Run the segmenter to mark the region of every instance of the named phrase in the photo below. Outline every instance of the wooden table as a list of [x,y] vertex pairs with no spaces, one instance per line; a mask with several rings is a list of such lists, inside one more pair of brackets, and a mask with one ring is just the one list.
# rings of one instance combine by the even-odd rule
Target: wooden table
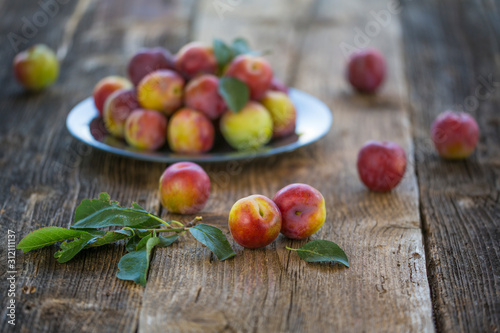
[[[245,36],[256,49],[274,51],[268,57],[278,75],[290,85],[309,92],[327,103],[335,116],[331,132],[319,142],[289,154],[237,164],[204,164],[212,180],[211,199],[202,214],[205,222],[222,228],[227,234],[228,211],[237,199],[255,193],[271,196],[287,183],[306,182],[322,191],[327,203],[327,223],[314,238],[332,240],[345,249],[352,267],[328,264],[308,264],[284,248],[306,243],[280,238],[265,249],[245,250],[230,240],[238,256],[223,262],[216,261],[208,249],[186,236],[169,248],[155,250],[146,288],[115,278],[119,258],[125,251],[123,243],[85,251],[67,264],[58,264],[53,257],[54,247],[25,254],[17,252],[16,327],[7,324],[6,301],[1,304],[0,331],[37,332],[403,332],[499,332],[500,322],[500,6],[497,0],[435,0],[403,1],[403,6],[386,0],[341,1],[117,0],[41,1],[57,4],[44,24],[42,7],[35,1],[8,0],[0,2],[1,61],[0,80],[0,189],[2,243],[0,261],[5,268],[8,229],[15,231],[18,238],[41,226],[70,226],[77,203],[105,191],[124,205],[136,201],[152,212],[188,221],[191,217],[171,216],[160,207],[157,190],[158,180],[166,165],[131,160],[96,151],[73,139],[65,128],[65,116],[74,105],[91,94],[94,84],[105,75],[124,74],[128,58],[142,46],[162,45],[175,52],[187,41]],[[358,148],[368,139],[393,140],[404,146],[410,162],[402,184],[389,194],[367,192],[358,179],[355,164]],[[465,161],[447,162],[438,157],[429,138],[429,125],[442,110],[461,107],[476,117],[482,133],[475,155]],[[56,49],[63,65],[58,83],[41,94],[26,94],[14,81],[10,67],[16,44],[20,50],[40,41]],[[354,94],[344,80],[345,49],[368,45],[381,49],[387,58],[389,77],[380,94],[370,97]],[[2,267],[1,292],[4,301],[8,284]],[[39,24],[35,32],[23,29],[27,21]],[[12,33],[26,38],[11,45]]]

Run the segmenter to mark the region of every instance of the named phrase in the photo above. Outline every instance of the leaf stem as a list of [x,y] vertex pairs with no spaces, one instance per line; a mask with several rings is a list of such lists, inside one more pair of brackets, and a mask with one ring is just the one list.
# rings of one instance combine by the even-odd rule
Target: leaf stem
[[160,233],[163,232],[172,232],[181,233],[187,231],[191,228],[195,226],[198,222],[202,220],[202,217],[197,216],[199,217],[196,217],[191,221],[185,225],[179,222],[182,226],[183,227],[170,227],[162,229],[146,229],[147,231]]
[[154,219],[158,221],[168,227],[170,227],[170,224],[169,223],[154,215],[150,213],[147,215]]
[[133,228],[127,227],[123,227],[122,230],[130,230],[132,232],[132,236],[130,237],[134,237],[135,236],[135,232]]
[[168,222],[173,223],[174,223],[182,227],[184,227],[184,224],[180,222],[175,220],[172,220]]
[[291,248],[287,246],[285,248],[292,251],[297,251],[300,249]]

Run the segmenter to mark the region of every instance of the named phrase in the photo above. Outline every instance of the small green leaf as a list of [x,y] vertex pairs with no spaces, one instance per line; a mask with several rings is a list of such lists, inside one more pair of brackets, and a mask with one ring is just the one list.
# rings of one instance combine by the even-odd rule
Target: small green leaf
[[99,237],[92,243],[86,246],[89,247],[95,247],[104,245],[118,241],[124,239],[131,238],[133,235],[132,231],[128,229],[121,229],[123,230],[109,231],[108,231],[103,235]]
[[27,252],[48,246],[58,242],[70,239],[84,235],[91,235],[88,232],[79,230],[72,230],[64,228],[58,227],[46,227],[34,231],[25,236],[19,243],[16,248],[24,251],[22,252]]
[[55,253],[53,257],[58,258],[58,262],[64,263],[70,260],[88,245],[98,238],[90,234],[88,235],[83,235],[79,238],[77,238],[70,242],[63,242],[60,246],[60,250]]
[[298,253],[299,257],[308,262],[335,261],[343,264],[348,267],[349,267],[348,259],[344,251],[335,243],[330,241],[324,240],[314,240],[297,249],[286,247],[289,250],[295,251]]
[[252,51],[247,41],[243,38],[237,38],[233,40],[231,47],[234,57],[238,56],[238,55],[251,53]]
[[155,218],[136,203],[133,203],[133,208],[126,208],[119,206],[116,201],[110,201],[110,196],[106,193],[101,193],[98,199],[90,200],[85,198],[77,208],[75,214],[75,223],[70,227],[73,229],[83,229],[92,228],[94,229],[114,226],[136,228],[142,227],[149,228],[154,228],[163,224],[156,218]]
[[159,235],[158,237],[160,240],[160,244],[159,242],[158,247],[167,247],[169,246],[177,240],[179,236],[180,235],[176,233],[176,234],[166,237]]
[[219,85],[218,89],[221,96],[222,96],[230,110],[234,112],[239,112],[246,105],[249,100],[249,89],[247,85],[241,81],[235,78],[229,77],[222,77],[219,81]]
[[189,229],[192,235],[200,242],[208,247],[215,255],[220,261],[227,259],[236,255],[232,249],[227,239],[220,229],[216,228],[216,227],[204,224],[199,224]]
[[230,63],[233,58],[233,53],[231,48],[225,44],[222,40],[218,39],[214,39],[213,42],[213,49],[215,57],[216,57],[219,68],[223,68],[225,66]]
[[143,212],[148,213],[146,210],[137,203],[135,202],[132,203],[132,208],[139,210],[142,210]]
[[120,260],[118,266],[119,270],[117,274],[117,278],[124,280],[130,280],[140,284],[145,287],[146,283],[150,260],[151,252],[154,247],[155,246],[160,243],[160,239],[157,237],[152,237],[147,240],[146,246],[145,246],[138,250],[130,252],[124,255]]
[[129,240],[126,245],[126,248],[127,252],[137,251],[136,250],[138,245],[142,238],[138,235],[136,233],[136,235],[129,239]]
[[99,199],[85,199],[81,201],[80,205],[76,208],[74,221],[75,223],[83,219],[104,208],[113,206],[118,207],[118,202],[114,201],[110,201],[110,197],[108,193],[103,192],[99,194]]
[[146,246],[148,241],[153,237],[151,233],[149,233],[149,234],[142,238],[139,242],[136,247],[136,250],[139,250],[145,247]]

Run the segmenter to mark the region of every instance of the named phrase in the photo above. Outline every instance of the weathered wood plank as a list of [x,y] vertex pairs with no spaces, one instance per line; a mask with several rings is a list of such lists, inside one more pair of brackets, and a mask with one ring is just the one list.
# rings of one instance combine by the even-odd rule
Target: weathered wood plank
[[[138,11],[134,1],[83,1],[65,5],[29,43],[44,42],[56,49],[62,58],[61,76],[57,84],[45,92],[31,95],[24,93],[14,81],[8,66],[2,66],[0,108],[2,116],[0,139],[2,143],[1,162],[3,170],[0,183],[4,190],[0,194],[2,235],[8,229],[16,230],[18,239],[34,229],[48,225],[69,226],[76,205],[84,198],[95,197],[102,191],[110,193],[113,198],[125,204],[137,201],[149,210],[159,212],[157,183],[164,166],[120,158],[91,149],[71,138],[65,127],[65,118],[71,107],[90,94],[95,83],[106,74],[125,74],[125,66],[129,56],[143,45],[161,45],[177,47],[186,41],[190,23],[190,2],[149,2],[149,11]],[[67,264],[58,264],[53,257],[54,247],[23,255],[18,251],[16,331],[27,332],[88,332],[105,331],[134,332],[137,327],[143,292],[142,287],[116,279],[117,263],[124,251],[122,244],[85,251]],[[35,1],[29,6],[22,2],[7,1],[2,9],[12,14],[1,20],[2,35],[14,29],[19,32],[22,16],[30,18],[40,9]],[[2,48],[0,57],[5,64],[10,63],[14,54],[11,50]],[[0,330],[5,331],[10,328],[3,305]],[[2,290],[6,290],[4,272],[2,271]],[[1,250],[1,260],[5,262],[6,253]]]
[[[362,97],[352,93],[343,80],[344,59],[338,44],[351,36],[352,28],[363,26],[370,8],[384,7],[384,2],[364,2],[360,13],[358,7],[331,1],[298,2],[289,6],[287,1],[241,3],[221,19],[208,1],[201,9],[195,32],[196,39],[210,40],[213,36],[227,38],[240,35],[247,37],[257,49],[273,49],[270,59],[282,76],[295,86],[310,92],[328,103],[334,113],[334,127],[325,139],[305,149],[272,159],[241,163],[206,166],[212,179],[212,196],[203,214],[207,222],[220,226],[227,232],[227,216],[232,204],[241,197],[256,193],[271,197],[281,187],[292,182],[305,182],[317,187],[324,195],[327,202],[328,222],[315,238],[328,239],[339,243],[346,251],[351,261],[351,268],[347,269],[338,266],[307,264],[285,249],[285,245],[297,247],[305,242],[293,242],[280,236],[275,244],[259,250],[245,250],[233,242],[238,257],[219,263],[207,250],[186,237],[171,248],[156,251],[140,317],[139,332],[187,332],[252,331],[265,332],[390,331],[433,332],[433,328],[429,288],[427,283],[424,252],[418,205],[418,192],[412,160],[413,155],[400,48],[400,25],[396,17],[374,43],[386,53],[390,67],[390,79],[379,97]],[[409,155],[410,165],[401,187],[389,194],[372,194],[359,183],[355,168],[356,154],[361,145],[368,139],[388,139],[401,143]],[[280,13],[269,19],[270,13]]]
[[[437,329],[444,332],[497,332],[500,327],[500,200],[500,83],[500,8],[496,1],[451,1],[441,0],[408,2],[403,10],[404,45],[406,53],[407,76],[410,82],[410,94],[418,176],[427,254],[427,265]],[[481,134],[477,152],[464,162],[448,162],[439,158],[430,141],[429,127],[436,116],[447,108],[464,110],[472,114],[478,122]]]

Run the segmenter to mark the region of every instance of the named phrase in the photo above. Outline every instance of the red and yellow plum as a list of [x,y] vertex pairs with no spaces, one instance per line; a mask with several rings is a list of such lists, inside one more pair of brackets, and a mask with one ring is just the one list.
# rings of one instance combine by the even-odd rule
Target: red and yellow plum
[[188,214],[194,214],[202,210],[205,206],[209,198],[211,184],[208,176],[201,166],[190,162],[180,162],[170,165],[163,173],[159,182],[159,188],[162,205],[171,213]]
[[215,75],[207,74],[198,77],[190,81],[187,85],[185,90],[184,97],[186,107],[199,111],[206,115],[209,119],[214,120],[220,117],[227,107],[225,102],[218,92],[219,80]]
[[254,100],[260,100],[269,88],[273,78],[273,71],[268,61],[262,57],[251,55],[239,55],[231,62],[225,74],[225,76],[236,78],[247,84],[250,92],[250,98]]
[[24,51],[21,52],[15,56],[13,63],[14,73],[17,80],[27,89],[33,91],[38,91],[53,84],[57,79],[59,75],[59,63],[55,53],[47,46],[43,44],[37,44]]
[[157,70],[145,76],[140,82],[137,87],[138,100],[143,108],[159,111],[166,115],[170,115],[182,105],[183,99],[184,79],[174,71],[170,70]]
[[296,122],[296,110],[291,100],[286,93],[279,91],[273,91],[269,90],[260,101],[265,108],[269,111],[273,121],[273,138],[279,138],[287,136],[295,132]]
[[252,249],[264,247],[273,242],[278,236],[280,232],[282,224],[282,219],[280,211],[274,202],[265,196],[259,195],[252,195],[239,200],[233,205],[229,214],[229,218],[228,223],[231,234],[234,240],[239,244],[244,247]]
[[119,138],[123,138],[125,134],[125,124],[127,119],[132,112],[140,107],[136,97],[136,93],[135,90],[130,90],[124,89],[122,90],[118,90],[109,95],[104,105],[103,118],[105,126],[108,132],[114,136]]
[[276,193],[273,199],[282,214],[282,224],[281,233],[287,237],[293,239],[304,239],[316,233],[324,224],[326,217],[326,212],[325,201],[321,193],[312,186],[305,184],[296,183],[286,186]]
[[200,74],[215,74],[218,66],[212,47],[199,42],[191,42],[182,47],[177,54],[175,63],[176,69],[179,73],[187,79],[191,79]]
[[462,159],[471,155],[477,144],[479,137],[479,128],[474,118],[466,113],[461,113],[448,111],[439,115],[433,123],[431,129],[432,139],[437,150],[441,156],[447,159]]
[[271,140],[273,133],[273,121],[269,111],[258,102],[250,101],[244,108],[237,113],[228,110],[223,115],[220,121],[220,129],[223,136],[230,146],[238,150],[243,150],[259,148],[267,143]]
[[212,122],[204,115],[202,113],[192,109],[187,108],[183,108],[178,111],[170,118],[167,135],[169,146],[175,153],[194,154],[203,153],[209,151],[213,145],[215,134],[214,128]]
[[94,103],[98,111],[100,116],[103,116],[103,112],[105,103],[108,97],[114,92],[118,90],[126,89],[130,89],[133,87],[131,82],[127,79],[123,77],[117,76],[107,76],[99,81],[95,86],[93,91],[93,95]]
[[156,111],[152,110],[140,109],[133,111],[127,119],[125,125],[125,139],[130,146],[144,150],[155,150],[163,146],[166,140],[167,120],[164,115]]
[[377,192],[385,192],[389,191],[398,185],[404,175],[406,167],[406,156],[403,148],[394,142],[386,141],[369,141],[363,145],[358,154],[357,167],[359,176],[362,182],[370,189]]

